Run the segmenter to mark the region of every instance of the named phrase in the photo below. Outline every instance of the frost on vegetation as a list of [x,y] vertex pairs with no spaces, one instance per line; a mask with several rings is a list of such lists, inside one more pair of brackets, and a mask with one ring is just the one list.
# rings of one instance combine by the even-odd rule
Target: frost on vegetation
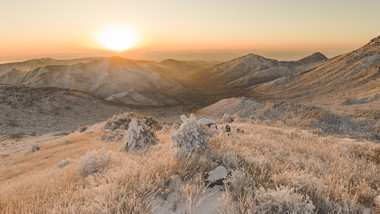
[[192,152],[196,150],[199,151],[204,151],[207,147],[208,140],[215,134],[207,126],[203,125],[198,121],[196,119],[195,115],[191,114],[190,118],[188,118],[184,115],[181,116],[182,124],[177,132],[173,135],[171,137],[173,147],[177,148],[179,154],[187,154]]
[[153,145],[157,143],[156,134],[149,129],[147,127],[144,123],[140,124],[137,120],[133,119],[132,119],[126,132],[125,137],[126,142],[119,148],[119,151],[135,151],[143,149],[149,146],[149,145]]
[[234,121],[231,115],[230,115],[226,113],[225,113],[222,118],[222,121],[228,123],[233,122]]
[[103,149],[98,151],[94,150],[90,152],[86,152],[88,153],[80,159],[79,164],[79,172],[81,176],[85,177],[92,174],[102,172],[106,166],[110,161],[111,156],[111,152],[110,151],[106,152],[105,149]]
[[235,169],[238,168],[240,162],[238,157],[235,152],[230,151],[226,151],[228,152],[223,153],[222,162],[225,166],[231,169]]
[[124,139],[124,137],[125,131],[129,129],[129,125],[132,120],[133,119],[137,120],[140,124],[145,124],[146,128],[152,131],[157,131],[161,130],[162,127],[160,123],[152,117],[132,112],[128,112],[123,114],[117,115],[115,115],[107,121],[104,127],[105,131],[106,132],[102,135],[101,140],[106,142],[113,141],[118,141]]
[[308,214],[314,213],[315,207],[312,202],[307,196],[304,196],[294,192],[294,189],[287,188],[283,187],[284,188],[277,188],[276,190],[260,188],[255,191],[256,211],[259,213],[301,213]]
[[181,185],[180,190],[180,196],[182,200],[186,205],[186,212],[182,212],[185,213],[197,213],[199,207],[202,202],[205,198],[205,195],[207,188],[204,184],[202,176],[198,176],[193,179]]
[[62,168],[68,165],[74,161],[70,158],[67,158],[67,159],[60,161],[56,166],[56,168]]

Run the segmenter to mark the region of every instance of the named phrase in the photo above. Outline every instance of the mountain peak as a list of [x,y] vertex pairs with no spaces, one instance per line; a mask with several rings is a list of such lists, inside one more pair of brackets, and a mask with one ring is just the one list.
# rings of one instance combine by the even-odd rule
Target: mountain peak
[[321,61],[328,59],[326,56],[319,52],[316,52],[314,53],[309,56],[303,58],[298,61],[305,64],[312,63],[313,63]]

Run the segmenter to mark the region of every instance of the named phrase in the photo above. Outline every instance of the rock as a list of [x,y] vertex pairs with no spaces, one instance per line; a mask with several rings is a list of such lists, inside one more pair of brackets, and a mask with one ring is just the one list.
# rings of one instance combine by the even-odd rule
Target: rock
[[194,114],[191,114],[190,118],[188,118],[184,115],[181,116],[181,119],[183,122],[179,130],[173,135],[171,137],[173,147],[177,148],[179,154],[188,154],[196,150],[202,152],[206,149],[208,141],[214,134],[211,130],[202,124],[197,121]]
[[210,187],[212,187],[216,185],[223,185],[223,180],[225,180],[227,178],[228,172],[226,168],[222,166],[218,166],[217,168],[213,170],[208,173],[208,177],[206,178],[206,182],[210,184]]
[[89,128],[85,126],[83,128],[82,126],[79,130],[80,133],[86,132],[85,131]]
[[157,140],[154,132],[147,128],[145,124],[139,124],[138,120],[132,119],[129,125],[129,127],[125,135],[125,139],[126,141],[119,149],[119,151],[135,151],[143,149],[149,146],[149,145],[153,145],[157,143]]
[[205,126],[209,126],[217,124],[215,122],[205,118],[201,118],[203,119],[199,119],[198,122],[199,123]]
[[248,122],[253,123],[255,123],[256,120],[254,116],[252,115],[248,118]]
[[72,140],[65,140],[64,142],[65,144],[69,144],[73,142]]
[[175,123],[173,123],[172,128],[173,129],[177,130],[180,126],[179,124]]
[[225,113],[222,118],[222,121],[228,123],[233,122],[233,118],[230,116],[232,115],[230,115],[226,113]]
[[1,153],[0,158],[4,158],[10,155],[8,154],[2,154]]
[[240,117],[241,116],[236,115],[238,116],[234,116],[236,117],[232,120],[235,122],[242,123],[240,122],[245,122],[246,120],[245,119]]
[[33,145],[31,148],[30,152],[32,152],[30,153],[36,152],[40,150],[40,147],[37,145]]

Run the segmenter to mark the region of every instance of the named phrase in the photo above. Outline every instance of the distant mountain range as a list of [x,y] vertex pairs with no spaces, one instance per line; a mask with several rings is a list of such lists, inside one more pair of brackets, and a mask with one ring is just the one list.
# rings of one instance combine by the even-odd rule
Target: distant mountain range
[[205,67],[210,65],[205,62],[181,62],[172,60],[159,63],[146,61],[131,60],[119,57],[112,57],[110,58],[89,58],[69,60],[39,59],[17,63],[13,63],[0,65],[0,83],[5,84],[22,84],[30,86],[36,86],[45,87],[49,86],[81,90],[92,95],[106,100],[117,101],[125,104],[153,106],[172,105],[179,104],[176,98],[185,92],[185,88],[180,84],[180,79],[186,77],[186,73],[194,72]]
[[45,87],[49,86],[54,87],[77,89],[96,97],[106,100],[137,106],[152,106],[187,105],[196,102],[201,105],[206,105],[224,98],[236,96],[247,96],[259,99],[287,100],[312,99],[326,95],[333,96],[339,93],[339,98],[352,98],[357,93],[358,97],[367,96],[369,100],[379,92],[380,61],[379,46],[379,36],[361,48],[347,54],[328,59],[322,54],[318,52],[297,61],[279,61],[252,54],[240,57],[227,62],[216,64],[211,62],[197,61],[181,61],[170,59],[161,62],[134,60],[118,57],[103,58],[103,57],[76,59],[70,60],[38,59],[21,62],[4,64],[0,64],[0,84],[21,84],[29,86]]
[[276,79],[302,70],[327,60],[327,58],[322,54],[318,52],[297,61],[280,61],[273,59],[269,59],[255,54],[251,54],[219,64],[206,71],[201,71],[193,74],[189,79],[190,82],[206,91],[216,92],[222,90],[240,89],[251,86],[271,81]]
[[111,101],[115,101],[131,105],[158,106],[185,104],[196,98],[198,94],[203,94],[209,91],[217,91],[223,89],[247,87],[272,80],[297,71],[301,70],[325,60],[327,58],[318,52],[298,61],[284,62],[266,58],[252,54],[216,65],[212,62],[196,61],[181,61],[170,59],[159,62],[126,59],[120,57],[100,58],[86,58],[69,60],[37,59],[21,62],[4,64],[0,65],[0,84],[21,84],[30,86],[70,88],[80,90],[96,97]]

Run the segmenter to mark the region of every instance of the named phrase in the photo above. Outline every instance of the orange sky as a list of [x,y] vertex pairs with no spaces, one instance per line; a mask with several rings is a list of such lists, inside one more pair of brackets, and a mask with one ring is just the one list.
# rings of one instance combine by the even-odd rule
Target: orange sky
[[[19,60],[41,57],[70,58],[92,56],[105,56],[118,55],[138,59],[149,59],[160,60],[166,58],[191,59],[225,60],[251,52],[279,59],[294,59],[318,51],[325,53],[328,57],[347,52],[363,45],[379,34],[380,18],[380,0],[329,0],[312,1],[296,0],[279,1],[271,0],[264,1],[252,0],[216,0],[200,1],[171,0],[151,1],[111,0],[105,1],[91,0],[71,0],[63,1],[41,0],[26,1],[16,0],[2,0],[0,11],[0,62]],[[139,33],[139,42],[134,48],[120,52],[115,52],[99,46],[94,37],[99,30],[113,24],[135,28]]]

